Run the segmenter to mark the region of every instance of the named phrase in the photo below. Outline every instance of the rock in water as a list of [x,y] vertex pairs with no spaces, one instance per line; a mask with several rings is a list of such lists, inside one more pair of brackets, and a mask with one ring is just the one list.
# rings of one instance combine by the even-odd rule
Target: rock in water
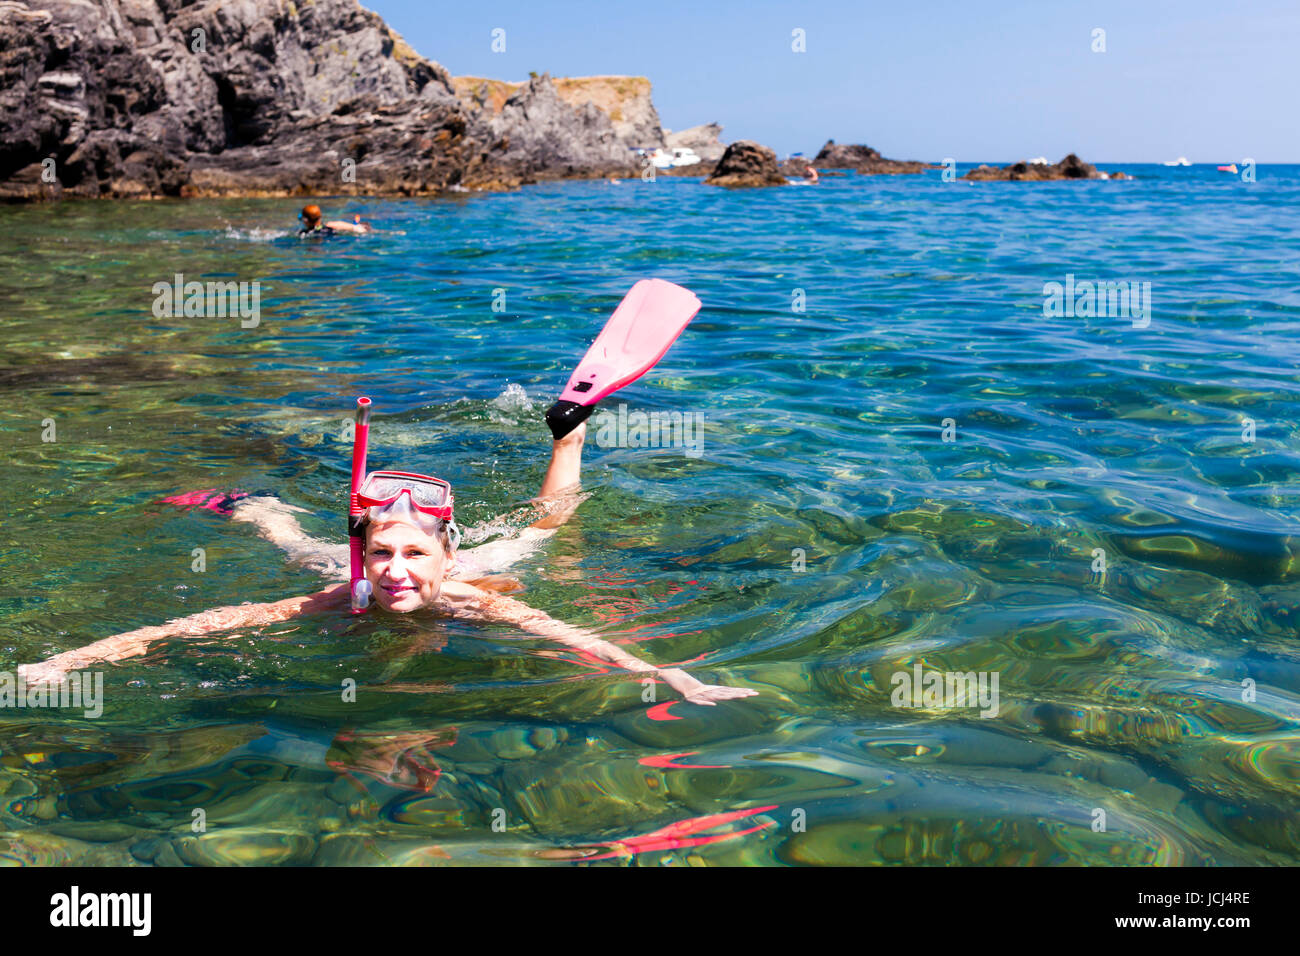
[[814,165],[804,157],[790,157],[778,163],[778,169],[784,176],[797,178],[806,176],[807,169]]
[[853,168],[860,175],[918,174],[926,170],[940,167],[917,161],[903,161],[884,158],[877,150],[861,144],[849,145],[840,145],[829,139],[811,163],[818,168]]
[[1072,179],[1099,179],[1103,178],[1093,165],[1085,163],[1076,155],[1072,153],[1055,165],[1034,164],[1023,161],[999,168],[987,165],[982,165],[968,172],[962,179],[980,181],[1042,181]]
[[779,171],[774,151],[753,141],[741,140],[729,145],[721,157],[713,174],[705,180],[705,184],[728,187],[751,187],[785,185],[787,180]]
[[836,168],[856,168],[883,159],[879,151],[864,145],[839,145],[832,139],[827,141],[812,162],[815,167]]

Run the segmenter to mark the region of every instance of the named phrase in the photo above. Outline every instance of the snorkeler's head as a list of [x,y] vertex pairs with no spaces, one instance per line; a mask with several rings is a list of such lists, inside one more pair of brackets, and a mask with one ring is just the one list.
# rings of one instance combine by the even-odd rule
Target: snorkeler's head
[[410,612],[429,605],[439,595],[445,574],[455,566],[455,554],[461,535],[450,513],[450,496],[449,492],[447,517],[437,517],[413,505],[411,491],[402,489],[389,503],[368,506],[365,513],[365,539],[364,568],[375,600],[385,611]]
[[304,220],[307,224],[313,226],[321,221],[322,216],[322,212],[319,206],[313,204],[304,206],[300,214],[300,219]]

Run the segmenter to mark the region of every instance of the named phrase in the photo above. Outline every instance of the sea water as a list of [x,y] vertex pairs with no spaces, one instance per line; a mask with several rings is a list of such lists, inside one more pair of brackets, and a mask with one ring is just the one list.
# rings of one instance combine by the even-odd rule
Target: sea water
[[[6,453],[0,557],[0,670],[198,610],[309,593],[323,584],[241,523],[158,503],[163,496],[204,488],[271,492],[299,508],[306,532],[341,543],[354,396],[375,400],[370,466],[436,473],[452,481],[468,541],[494,540],[520,524],[545,470],[550,440],[540,417],[618,300],[637,279],[654,275],[692,288],[703,310],[651,374],[607,401],[609,414],[694,422],[699,441],[640,440],[630,428],[589,429],[582,481],[592,495],[546,548],[515,568],[525,602],[649,660],[760,694],[708,708],[515,629],[413,617],[315,615],[278,625],[162,642],[104,671],[102,710],[16,707],[0,710],[0,860],[12,863],[531,863],[1295,864],[1299,862],[1300,614],[1300,168],[1259,166],[1253,183],[1212,169],[1121,165],[1133,182],[967,183],[933,172],[902,177],[825,176],[818,186],[727,192],[687,179],[543,184],[512,193],[423,200],[320,199],[329,217],[360,214],[379,230],[363,238],[296,240],[294,201],[79,202],[0,209],[0,430]],[[176,278],[258,291],[257,317],[153,306]],[[1138,289],[1140,311],[1109,307],[1121,285]]]

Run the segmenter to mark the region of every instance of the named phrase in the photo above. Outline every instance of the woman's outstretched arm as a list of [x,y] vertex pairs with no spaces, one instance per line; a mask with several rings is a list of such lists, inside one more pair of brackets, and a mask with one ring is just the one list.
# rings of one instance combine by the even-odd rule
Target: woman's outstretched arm
[[18,670],[28,684],[49,681],[61,681],[67,673],[96,664],[118,661],[144,653],[151,643],[166,638],[180,636],[197,636],[235,628],[262,626],[334,607],[347,599],[348,586],[339,585],[314,594],[270,603],[232,606],[213,609],[170,621],[162,625],[146,627],[109,637],[82,648],[64,652],[37,664],[21,665]]
[[312,538],[306,535],[294,513],[308,513],[305,509],[290,505],[275,498],[254,496],[243,499],[233,506],[231,520],[253,524],[261,536],[286,552],[290,559],[328,578],[347,579],[349,572],[349,545]]
[[711,706],[718,701],[758,695],[756,690],[705,684],[678,668],[660,668],[643,661],[601,638],[593,632],[567,624],[505,595],[491,594],[474,589],[478,593],[465,602],[467,612],[480,618],[511,624],[522,629],[551,639],[633,672],[659,676],[689,702]]

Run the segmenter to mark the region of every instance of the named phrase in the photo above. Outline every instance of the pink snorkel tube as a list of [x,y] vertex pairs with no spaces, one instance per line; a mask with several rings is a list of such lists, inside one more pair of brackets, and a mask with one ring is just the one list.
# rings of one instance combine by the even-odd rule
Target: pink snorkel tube
[[352,613],[362,613],[368,608],[373,588],[364,573],[364,558],[365,536],[363,521],[365,511],[358,502],[358,493],[365,478],[371,401],[368,397],[358,397],[357,405],[350,488],[348,529],[350,538],[350,588]]

